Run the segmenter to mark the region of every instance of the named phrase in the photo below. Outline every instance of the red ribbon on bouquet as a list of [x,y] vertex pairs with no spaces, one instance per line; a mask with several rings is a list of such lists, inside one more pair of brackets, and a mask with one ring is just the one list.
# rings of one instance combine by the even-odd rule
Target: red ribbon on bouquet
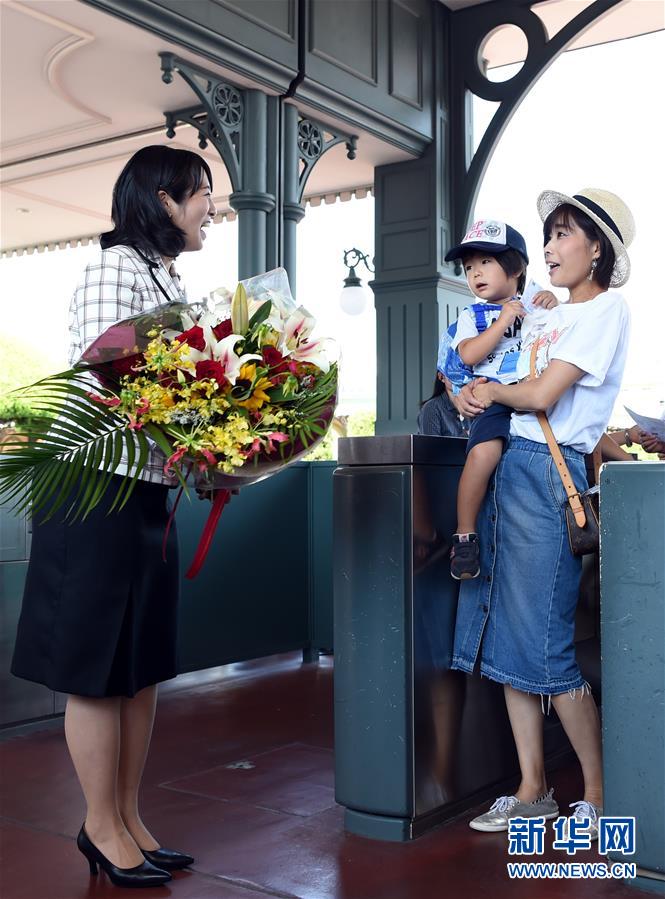
[[[230,491],[221,489],[216,491],[208,517],[205,525],[193,560],[185,576],[188,580],[195,578],[202,566],[209,550],[222,510],[230,498]],[[172,508],[164,533],[162,545],[162,559],[166,562],[166,550],[168,537],[184,488],[181,487]]]
[[202,533],[194,558],[185,576],[188,580],[196,577],[205,560],[220,517],[223,509],[230,498],[230,491],[226,489],[221,489],[216,491],[210,512]]

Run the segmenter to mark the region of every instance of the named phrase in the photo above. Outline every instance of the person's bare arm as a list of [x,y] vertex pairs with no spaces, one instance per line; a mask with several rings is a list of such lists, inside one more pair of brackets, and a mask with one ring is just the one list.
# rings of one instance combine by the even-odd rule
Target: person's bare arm
[[520,302],[512,300],[504,304],[498,319],[483,332],[474,337],[462,340],[456,348],[460,357],[465,364],[471,366],[478,364],[492,352],[499,342],[507,328],[513,324],[516,318],[525,316],[525,312]]
[[505,385],[495,382],[488,382],[474,387],[474,396],[486,408],[494,402],[502,403],[520,411],[545,411],[559,399],[565,391],[583,376],[583,370],[572,364],[555,358],[545,369],[539,378],[512,385]]
[[618,447],[629,446],[640,443],[641,433],[640,428],[636,425],[628,429],[612,431],[608,436]]
[[611,435],[604,433],[601,438],[597,447],[601,452],[603,461],[634,461],[633,456],[623,450],[616,442]]

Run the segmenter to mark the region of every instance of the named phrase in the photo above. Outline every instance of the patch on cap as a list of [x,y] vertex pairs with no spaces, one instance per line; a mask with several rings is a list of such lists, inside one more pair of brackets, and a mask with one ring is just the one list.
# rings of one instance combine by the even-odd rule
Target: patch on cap
[[462,241],[462,245],[472,242],[475,243],[479,242],[488,243],[505,246],[507,242],[507,227],[505,223],[494,220],[480,220],[475,222]]

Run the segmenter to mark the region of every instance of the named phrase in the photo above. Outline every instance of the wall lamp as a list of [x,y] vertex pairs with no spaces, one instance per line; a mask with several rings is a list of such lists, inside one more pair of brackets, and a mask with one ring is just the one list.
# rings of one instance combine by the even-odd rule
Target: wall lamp
[[348,269],[348,274],[344,281],[344,285],[339,298],[340,305],[343,311],[350,315],[358,315],[363,312],[367,302],[367,292],[362,286],[361,280],[356,274],[355,268],[362,261],[369,272],[375,273],[368,261],[368,256],[356,248],[344,251],[343,263]]

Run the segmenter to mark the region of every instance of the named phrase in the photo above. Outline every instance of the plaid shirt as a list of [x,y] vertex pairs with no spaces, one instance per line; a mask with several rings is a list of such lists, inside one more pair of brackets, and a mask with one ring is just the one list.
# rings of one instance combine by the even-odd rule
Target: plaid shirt
[[[74,365],[92,342],[112,324],[133,315],[151,310],[168,302],[151,275],[148,265],[133,248],[126,246],[115,246],[101,251],[99,258],[86,267],[81,281],[74,292],[70,307],[70,343],[68,356],[70,365]],[[150,440],[151,447],[149,457],[138,478],[150,482],[175,486],[177,480],[164,474],[165,456]],[[160,257],[153,256],[160,266],[152,271],[171,302],[186,302],[186,295],[172,266],[168,271]],[[127,474],[127,461],[124,455],[116,474]]]

